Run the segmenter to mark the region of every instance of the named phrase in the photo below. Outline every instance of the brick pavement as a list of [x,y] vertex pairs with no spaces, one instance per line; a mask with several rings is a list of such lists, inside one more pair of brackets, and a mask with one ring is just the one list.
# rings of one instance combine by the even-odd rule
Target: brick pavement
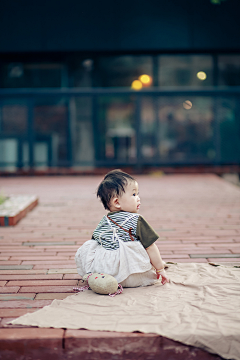
[[[25,359],[24,354],[28,354],[28,359],[47,359],[54,356],[54,359],[76,359],[81,355],[81,359],[113,359],[131,358],[156,359],[160,347],[164,359],[209,359],[218,358],[199,349],[188,347],[153,334],[126,334],[86,331],[82,330],[45,329],[10,326],[6,324],[9,320],[47,305],[54,299],[63,299],[72,293],[72,287],[78,285],[79,277],[75,268],[74,255],[78,247],[91,237],[92,231],[105,212],[101,204],[96,198],[95,191],[101,177],[38,177],[0,178],[0,189],[7,194],[36,194],[39,198],[39,205],[14,227],[0,227],[0,359]],[[193,262],[240,263],[240,188],[228,183],[214,175],[170,175],[161,177],[153,176],[136,176],[140,187],[141,205],[140,213],[151,223],[160,236],[157,244],[165,261],[178,262]],[[123,356],[131,341],[137,342],[139,351],[133,347],[124,358]],[[151,343],[158,344],[154,353],[149,343]],[[86,344],[95,349],[91,354]]]

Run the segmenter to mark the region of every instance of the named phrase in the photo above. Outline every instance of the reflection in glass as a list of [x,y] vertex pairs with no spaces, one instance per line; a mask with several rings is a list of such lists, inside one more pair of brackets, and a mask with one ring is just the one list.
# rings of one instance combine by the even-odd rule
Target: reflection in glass
[[229,163],[240,162],[240,126],[238,108],[237,110],[238,103],[238,99],[221,98],[217,100],[217,114],[219,123],[220,141],[220,145],[221,161]]
[[232,86],[239,86],[240,84],[240,55],[225,55],[223,56],[219,56],[218,58],[219,74],[219,85]]
[[78,165],[85,166],[89,166],[93,165],[94,161],[94,149],[93,138],[92,115],[92,98],[84,96],[82,97],[75,97],[71,98],[70,103],[70,117],[72,133],[73,159],[73,163],[76,167]]
[[50,62],[43,62],[35,63],[24,62],[22,63],[9,63],[3,65],[3,78],[2,82],[1,87],[8,88],[52,88],[56,87],[67,86],[66,81],[65,66],[62,64]]
[[[68,160],[69,150],[67,141],[68,133],[68,126],[67,122],[68,108],[67,102],[63,99],[55,100],[40,100],[35,103],[34,112],[35,141],[35,155],[34,162],[36,166],[45,166],[49,165],[58,166],[64,166],[68,165]],[[41,153],[44,152],[45,156]]]
[[[160,55],[159,58],[159,86],[175,86],[173,87],[181,86],[198,87],[209,86],[213,85],[213,63],[211,55]],[[203,79],[198,77],[199,72],[201,73],[205,73],[206,77]],[[203,74],[199,74],[201,78]]]
[[23,101],[16,99],[8,99],[6,102],[2,101],[0,108],[0,167],[4,167],[5,170],[10,171],[15,171],[17,166],[22,165],[21,155],[23,144],[26,140],[28,128],[28,110],[27,103]]
[[135,107],[132,98],[126,97],[100,97],[99,102],[99,140],[100,145],[99,158],[101,160],[105,159],[121,161],[133,161],[136,157],[136,141],[135,137],[134,114]]
[[138,80],[141,75],[147,75],[152,78],[153,74],[152,65],[152,56],[134,56],[127,55],[123,56],[99,57],[96,71],[97,75],[97,82],[96,86],[103,87],[130,87],[134,80]]
[[[214,160],[215,156],[213,113],[213,99],[205,97],[191,97],[189,101],[181,97],[166,97],[148,98],[143,98],[141,113],[141,130],[142,144],[141,148],[142,156],[146,159],[158,159],[162,162],[191,162],[210,161]],[[187,109],[183,107],[183,104],[190,104]]]
[[209,160],[215,157],[213,139],[214,132],[213,131],[213,98],[197,97],[191,97],[189,101],[191,102],[192,106],[190,109],[186,109],[182,106],[184,99],[179,97],[169,98],[164,97],[159,99],[159,110],[158,114],[159,120],[159,131],[160,135],[159,150],[161,158],[170,159],[176,161],[200,161]]

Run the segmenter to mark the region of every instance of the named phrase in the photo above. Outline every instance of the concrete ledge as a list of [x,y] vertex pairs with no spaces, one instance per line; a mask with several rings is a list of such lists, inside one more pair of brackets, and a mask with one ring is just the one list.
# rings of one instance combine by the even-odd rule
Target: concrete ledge
[[155,334],[129,333],[110,332],[79,330],[47,329],[43,328],[11,328],[6,329],[0,329],[0,360],[21,360],[25,359],[32,360],[50,360],[54,359],[61,360],[98,360],[102,359],[107,360],[120,360],[124,359],[131,360],[176,360],[221,360],[222,358],[195,347],[184,345],[176,341],[171,340]]
[[34,195],[22,195],[20,196],[10,196],[4,203],[0,205],[0,226],[15,226],[22,218],[26,216],[28,212],[32,210],[38,203],[38,198]]

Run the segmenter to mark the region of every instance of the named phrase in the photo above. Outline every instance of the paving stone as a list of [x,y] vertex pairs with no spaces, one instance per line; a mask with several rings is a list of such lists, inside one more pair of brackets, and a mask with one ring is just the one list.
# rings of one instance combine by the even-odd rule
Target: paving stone
[[[19,293],[28,293],[29,291],[37,293],[54,293],[52,292],[60,293],[58,292],[66,293],[73,292],[73,287],[75,287],[71,285],[69,286],[30,286],[24,287],[24,286],[20,288]],[[76,281],[75,286],[77,286],[78,282],[79,281]]]
[[219,263],[224,262],[229,262],[239,264],[240,262],[240,258],[215,258],[212,257],[207,259],[209,262],[214,262],[215,264],[215,262]]
[[64,299],[69,296],[74,294],[66,293],[58,293],[54,292],[56,293],[38,293],[36,296],[35,300],[47,300],[60,299],[60,300]]
[[14,275],[18,275],[16,274],[23,275],[33,275],[37,274],[35,275],[41,274],[45,275],[47,274],[47,270],[0,270],[0,275],[7,275],[5,274]]
[[75,265],[75,261],[73,260],[46,260],[44,259],[40,261],[36,260],[38,261],[33,260],[29,261],[22,261],[22,264],[25,265],[33,264],[34,265],[42,265],[47,266],[52,265],[50,266],[59,265],[71,265],[73,267]]
[[[178,359],[180,360],[189,359],[201,360],[199,359],[210,360],[222,360],[220,357],[210,354],[203,350],[185,345],[175,341],[167,339],[161,336],[154,334],[128,333],[108,332],[77,330],[67,329],[64,336],[65,351],[74,354],[73,360],[78,359],[87,359],[89,355],[93,359],[117,360],[128,359]],[[126,349],[128,349],[127,356],[126,355]]]
[[0,307],[0,316],[1,318],[12,317],[16,318],[23,315],[27,313],[31,313],[36,311],[40,308],[9,308],[1,309]]
[[77,269],[75,268],[66,268],[62,269],[50,269],[48,270],[48,274],[60,274],[58,273],[63,274],[77,274]]
[[[27,293],[23,294],[0,294],[0,301],[18,300],[34,300],[36,293]],[[1,302],[0,304],[0,309],[1,307]]]
[[78,274],[66,274],[64,275],[63,276],[64,281],[65,280],[75,279],[79,280],[83,278]]
[[33,268],[33,265],[0,265],[0,270],[29,270]]
[[[8,281],[13,280],[61,280],[63,277],[63,275],[59,274],[55,274],[44,275],[46,274],[38,275],[19,275],[21,274],[11,275],[10,274],[2,275],[0,273],[0,280],[8,280]],[[2,285],[1,285],[1,281],[0,282],[0,286],[3,286],[6,284]]]
[[2,318],[0,322],[0,328],[25,328],[28,326],[20,325],[15,325],[7,324],[11,321],[15,319],[15,317],[5,317],[7,318]]
[[[48,264],[44,264],[46,265],[34,265],[34,269],[42,269],[49,270],[50,267],[52,267]],[[73,268],[73,264],[66,265],[64,262],[64,267],[67,268],[71,269]],[[54,265],[58,265],[60,264],[56,264]],[[52,263],[51,265],[53,265]],[[62,263],[61,265],[63,265]]]
[[[54,178],[36,178],[18,178],[0,179],[7,191],[27,192],[37,188],[41,203],[48,206],[39,206],[25,218],[14,228],[2,228],[0,239],[0,258],[12,257],[10,261],[31,261],[30,270],[24,270],[23,266],[27,263],[21,263],[20,270],[5,262],[12,267],[0,271],[0,275],[17,275],[18,277],[14,278],[0,277],[0,281],[10,281],[0,289],[7,289],[7,295],[12,294],[22,296],[31,293],[36,293],[38,298],[34,300],[22,300],[0,301],[5,304],[10,303],[14,308],[0,308],[0,317],[4,319],[19,316],[26,312],[43,306],[44,301],[51,303],[52,296],[68,296],[74,293],[72,289],[74,285],[32,286],[33,282],[38,280],[52,281],[56,278],[47,280],[44,275],[60,275],[65,281],[74,280],[77,284],[79,277],[74,261],[75,252],[85,241],[89,239],[96,225],[100,220],[105,212],[93,193],[91,189],[96,189],[101,177],[72,178],[68,177]],[[142,202],[141,213],[159,233],[161,240],[157,241],[157,245],[166,261],[179,262],[206,262],[223,263],[227,265],[239,264],[239,258],[233,257],[218,258],[226,254],[240,254],[240,191],[236,188],[225,188],[224,182],[216,176],[210,175],[197,175],[191,176],[175,175],[156,178],[145,176],[139,176]],[[97,344],[96,348],[102,349],[101,345],[110,343],[109,337],[101,342],[96,342],[99,337],[95,332],[87,331],[89,338],[89,344]],[[176,349],[176,343],[167,342],[165,338],[156,337],[159,349],[167,348]],[[76,355],[76,346],[68,347],[70,339],[65,336],[65,347],[69,349],[70,358]],[[184,350],[181,354],[179,359],[193,358],[193,353],[189,354]],[[145,342],[145,348],[148,352],[155,340]],[[125,337],[113,338],[116,342],[131,338],[125,333]],[[201,359],[214,359],[213,355],[205,353]],[[212,256],[208,258],[189,257],[189,254],[201,256]],[[19,281],[20,285],[11,287],[11,281]],[[57,357],[50,357],[59,360],[62,355],[59,351]],[[86,335],[83,339],[83,350],[86,343]],[[32,277],[20,277],[18,275],[33,275]],[[139,338],[145,338],[147,334],[140,334]],[[35,355],[30,359],[37,360],[39,356]],[[28,286],[24,286],[24,281],[29,281]],[[25,308],[21,306],[35,306],[32,308]],[[143,343],[138,343],[140,349]],[[195,352],[194,359],[198,359]],[[13,360],[20,360],[14,356]],[[161,352],[158,357],[163,357]],[[60,265],[55,261],[61,261]],[[41,278],[35,275],[43,275]],[[78,355],[76,359],[82,358]]]
[[189,254],[190,258],[237,258],[239,257],[240,259],[240,254]]
[[[2,301],[1,303],[1,307],[2,309],[7,308],[41,308],[47,305],[50,305],[52,301],[48,300],[13,300],[11,301]],[[1,340],[1,336],[0,338]]]
[[17,281],[12,280],[14,281],[9,281],[7,284],[7,286],[22,286],[20,287],[26,286],[24,287],[33,286],[76,286],[77,282],[77,280],[15,280]]
[[62,246],[75,245],[75,242],[74,241],[70,242],[72,241],[64,242],[65,241],[61,242],[57,242],[51,241],[53,242],[23,242],[22,246],[51,246],[60,245]]
[[5,287],[0,287],[0,293],[17,293],[19,291],[20,287],[15,286],[17,287],[3,286]]
[[49,360],[54,359],[59,359],[60,355],[63,360],[62,353],[62,341],[64,330],[62,329],[21,328],[6,328],[4,329],[0,329],[0,350],[1,358],[6,360],[13,359],[17,360],[24,359],[30,359],[34,360],[41,359]]
[[50,261],[56,258],[56,260],[60,260],[64,261],[69,260],[69,256],[62,256],[64,255],[59,256],[55,256],[43,254],[42,256],[33,256],[35,255],[29,256],[24,255],[18,256],[11,256],[10,260],[19,260],[28,261],[26,260],[33,261],[43,261],[43,257],[45,262],[47,260],[49,260]]

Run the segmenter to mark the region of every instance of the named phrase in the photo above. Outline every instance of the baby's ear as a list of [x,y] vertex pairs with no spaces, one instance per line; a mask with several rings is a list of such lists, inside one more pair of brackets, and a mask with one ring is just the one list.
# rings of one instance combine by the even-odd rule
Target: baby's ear
[[112,200],[112,205],[117,208],[120,208],[121,207],[119,201],[118,197],[114,197]]

